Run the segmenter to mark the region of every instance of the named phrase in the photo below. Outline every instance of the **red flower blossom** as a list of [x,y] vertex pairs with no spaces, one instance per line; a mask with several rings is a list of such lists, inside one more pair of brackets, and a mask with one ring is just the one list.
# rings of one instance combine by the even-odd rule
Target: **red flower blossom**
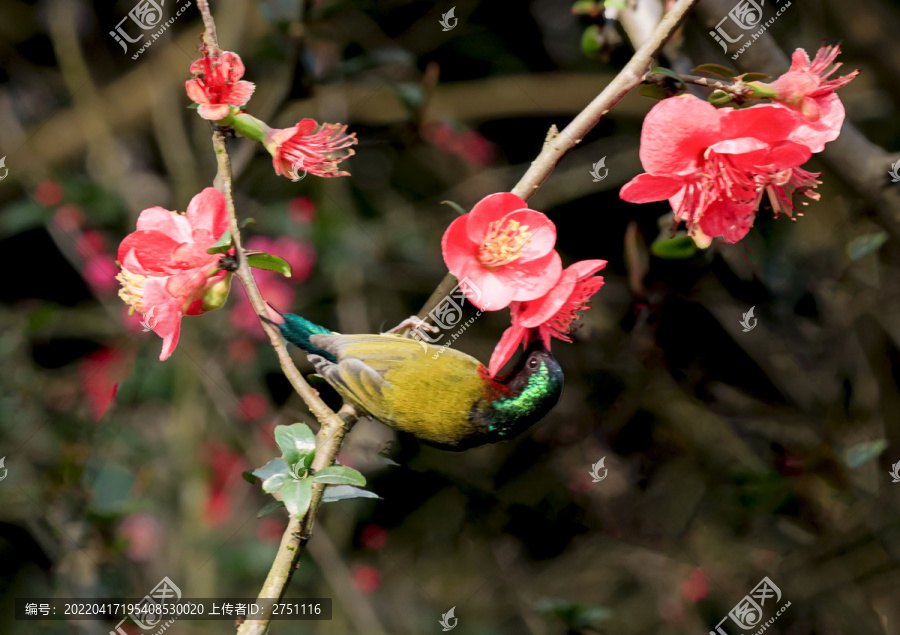
[[136,311],[145,315],[145,324],[164,340],[160,360],[166,360],[177,346],[182,315],[199,315],[215,307],[206,302],[215,285],[228,283],[226,271],[216,271],[222,254],[208,254],[207,249],[215,243],[228,228],[224,196],[218,190],[207,188],[193,198],[184,215],[157,207],[145,209],[137,219],[137,230],[125,237],[118,249],[118,258],[121,268],[117,278],[121,283],[120,297]]
[[574,264],[564,270],[557,283],[546,295],[530,302],[514,302],[510,305],[512,326],[506,330],[494,350],[489,365],[490,376],[494,377],[512,356],[520,343],[526,347],[533,336],[541,337],[546,348],[550,348],[551,338],[572,342],[570,335],[573,329],[573,323],[580,317],[575,311],[586,311],[590,309],[588,301],[604,284],[604,277],[592,275],[608,264],[602,260],[586,260]]
[[339,170],[337,164],[356,153],[349,147],[357,143],[355,133],[346,134],[346,125],[327,123],[319,125],[312,119],[302,119],[296,126],[285,129],[268,129],[263,143],[273,157],[273,164],[276,174],[286,176],[292,179],[302,178],[298,172],[303,172],[323,177],[349,176],[349,172]]
[[811,63],[807,53],[802,49],[797,48],[792,57],[792,64],[790,70],[768,85],[777,94],[773,99],[801,113],[806,120],[813,122],[818,121],[823,114],[834,110],[835,104],[840,105],[839,99],[834,95],[834,91],[850,82],[859,74],[859,70],[855,70],[847,75],[830,80],[826,79],[836,72],[842,63],[833,63],[840,52],[840,46],[822,46]]
[[708,237],[722,236],[728,243],[740,240],[748,232],[764,194],[768,196],[776,216],[783,212],[791,217],[795,210],[791,195],[798,193],[816,201],[820,196],[812,190],[820,183],[814,174],[800,168],[816,148],[820,149],[838,134],[843,117],[829,119],[827,124],[814,126],[802,121],[794,111],[777,104],[763,104],[739,110],[728,108],[719,109],[693,96],[683,96],[663,100],[647,114],[642,131],[640,156],[647,173],[639,175],[620,189],[620,197],[628,202],[641,203],[668,199],[674,210],[676,221],[686,221],[690,232],[695,232],[695,223]]
[[560,257],[554,249],[556,234],[555,225],[542,213],[528,208],[525,201],[512,193],[498,193],[487,196],[477,203],[470,212],[453,221],[442,238],[442,253],[448,269],[460,280],[467,278],[478,290],[474,298],[471,289],[464,289],[470,301],[481,309],[500,310],[514,301],[534,300],[549,291],[559,279],[562,269]]
[[192,63],[190,71],[196,78],[186,81],[185,86],[188,97],[196,103],[200,104],[198,112],[203,119],[216,120],[227,117],[231,111],[231,106],[241,106],[247,103],[255,90],[255,85],[247,81],[239,81],[244,74],[245,68],[241,59],[237,54],[230,52],[224,52],[217,58],[206,55]]

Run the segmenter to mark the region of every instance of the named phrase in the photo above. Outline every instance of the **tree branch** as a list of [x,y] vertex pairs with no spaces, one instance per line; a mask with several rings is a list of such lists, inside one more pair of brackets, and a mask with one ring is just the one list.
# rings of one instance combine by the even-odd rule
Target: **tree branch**
[[[656,27],[652,35],[635,53],[625,66],[597,97],[560,132],[554,136],[549,134],[540,153],[523,176],[510,191],[527,201],[548,178],[564,155],[582,141],[604,116],[632,90],[641,84],[653,60],[667,41],[673,35],[697,0],[678,0]],[[419,313],[419,319],[426,319],[427,315],[456,284],[454,274],[448,273]]]

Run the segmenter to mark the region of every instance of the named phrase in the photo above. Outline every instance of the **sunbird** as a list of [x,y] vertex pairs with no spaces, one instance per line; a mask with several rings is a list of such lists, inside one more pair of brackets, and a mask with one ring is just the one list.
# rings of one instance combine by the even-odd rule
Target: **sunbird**
[[279,328],[284,338],[306,352],[317,373],[347,401],[360,411],[399,431],[408,432],[424,442],[442,449],[458,451],[515,437],[539,421],[556,405],[562,392],[564,377],[558,362],[544,346],[540,337],[535,337],[510,373],[492,379],[485,366],[473,357],[450,348],[441,351],[438,346],[391,334],[367,334],[349,335],[334,333],[295,314],[283,314],[284,324],[266,320]]

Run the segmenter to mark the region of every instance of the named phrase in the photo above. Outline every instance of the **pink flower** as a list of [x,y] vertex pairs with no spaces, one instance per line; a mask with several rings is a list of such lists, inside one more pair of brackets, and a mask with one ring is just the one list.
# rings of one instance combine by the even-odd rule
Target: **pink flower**
[[843,64],[834,62],[840,51],[840,46],[822,46],[812,62],[804,50],[799,48],[793,53],[791,69],[768,85],[777,94],[773,99],[801,113],[806,120],[812,122],[818,121],[823,114],[834,110],[835,104],[840,105],[839,99],[834,95],[834,91],[850,82],[859,74],[859,70],[855,70],[847,75],[835,79],[827,80]]
[[574,264],[565,269],[554,287],[545,295],[535,300],[526,302],[513,302],[510,306],[513,325],[506,330],[494,350],[489,365],[490,376],[494,377],[512,356],[520,343],[526,346],[535,335],[542,339],[545,347],[549,350],[552,337],[570,343],[574,322],[580,317],[575,311],[586,311],[590,309],[588,301],[604,284],[604,277],[592,275],[606,266],[606,260],[586,260]]
[[790,109],[778,104],[763,104],[739,110],[728,108],[719,109],[693,96],[682,96],[663,100],[647,116],[642,130],[640,154],[642,164],[647,172],[634,178],[621,189],[620,197],[628,202],[643,203],[668,199],[674,210],[676,221],[686,221],[690,233],[695,231],[695,223],[709,237],[721,236],[728,242],[737,242],[750,230],[763,195],[768,196],[776,216],[783,212],[791,217],[795,209],[791,196],[797,192],[817,201],[820,196],[812,190],[820,183],[814,174],[800,168],[816,148],[820,149],[838,134],[843,117],[830,119],[827,125],[811,126]]
[[255,85],[247,81],[239,81],[244,74],[245,68],[240,57],[233,52],[222,52],[221,56],[215,58],[205,55],[191,64],[190,71],[196,78],[186,81],[185,86],[188,97],[196,103],[200,104],[198,112],[203,119],[216,120],[224,118],[230,114],[232,105],[238,107],[247,103],[255,90]]
[[454,220],[445,232],[442,241],[442,253],[448,269],[460,280],[467,278],[479,291],[473,294],[471,289],[465,289],[469,300],[481,309],[500,310],[512,302],[537,299],[551,289],[559,279],[562,269],[560,257],[554,249],[556,234],[555,225],[542,213],[528,208],[525,201],[512,193],[495,193],[480,200],[470,212]]
[[313,119],[302,119],[296,126],[286,129],[269,129],[263,144],[273,157],[273,164],[276,174],[286,176],[292,179],[302,178],[298,172],[302,172],[324,177],[349,176],[348,172],[338,170],[338,164],[354,154],[354,150],[349,148],[357,143],[355,133],[346,134],[346,125],[324,123],[319,126]]
[[192,199],[184,215],[157,207],[145,209],[137,219],[137,230],[125,237],[118,249],[118,260],[122,269],[117,278],[122,284],[119,296],[136,311],[145,315],[145,324],[164,340],[160,360],[164,361],[171,355],[178,343],[182,315],[199,315],[210,309],[203,304],[204,292],[210,291],[215,284],[225,282],[226,272],[217,270],[221,254],[208,254],[207,250],[229,229],[224,196],[218,190],[207,188]]

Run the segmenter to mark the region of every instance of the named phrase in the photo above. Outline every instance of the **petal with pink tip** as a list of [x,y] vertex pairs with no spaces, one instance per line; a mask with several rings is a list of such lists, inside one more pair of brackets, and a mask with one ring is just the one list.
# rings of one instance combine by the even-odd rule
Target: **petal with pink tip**
[[520,326],[513,325],[505,330],[493,352],[489,364],[489,372],[491,377],[496,377],[497,373],[501,370],[513,355],[520,344],[527,335],[527,330]]
[[475,204],[469,214],[463,216],[467,221],[467,232],[470,239],[477,244],[481,243],[491,223],[501,219],[508,214],[515,211],[528,209],[527,203],[520,197],[508,192],[503,192],[488,195]]
[[676,195],[684,186],[684,180],[654,175],[645,173],[636,176],[622,187],[619,194],[621,199],[633,203],[645,203],[666,200]]
[[185,215],[193,228],[208,228],[214,236],[221,236],[228,228],[228,219],[225,198],[223,194],[215,188],[207,187],[198,194],[194,196],[189,204]]

